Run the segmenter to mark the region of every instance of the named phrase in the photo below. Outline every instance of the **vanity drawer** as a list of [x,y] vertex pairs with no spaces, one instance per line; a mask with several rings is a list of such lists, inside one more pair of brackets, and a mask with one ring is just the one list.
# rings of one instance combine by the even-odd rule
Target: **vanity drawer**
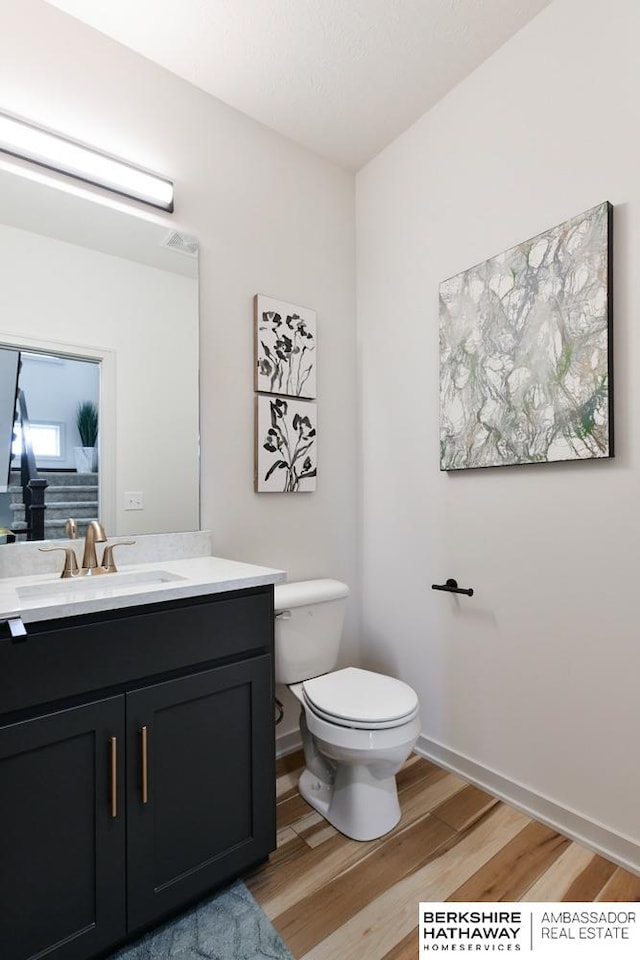
[[27,636],[21,640],[0,640],[0,715],[109,688],[121,687],[159,675],[175,673],[198,665],[238,659],[273,650],[273,587],[267,586],[229,593],[122,609],[103,613],[27,625]]

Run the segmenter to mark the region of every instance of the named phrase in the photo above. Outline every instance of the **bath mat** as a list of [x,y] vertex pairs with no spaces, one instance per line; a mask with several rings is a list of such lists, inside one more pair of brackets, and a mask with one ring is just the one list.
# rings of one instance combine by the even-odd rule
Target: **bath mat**
[[199,905],[110,956],[108,960],[289,960],[294,959],[277,932],[243,883],[237,882],[213,898]]

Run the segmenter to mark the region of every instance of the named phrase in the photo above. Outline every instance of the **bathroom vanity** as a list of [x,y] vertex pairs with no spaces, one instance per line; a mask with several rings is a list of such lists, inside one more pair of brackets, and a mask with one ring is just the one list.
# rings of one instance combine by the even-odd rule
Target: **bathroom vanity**
[[100,955],[264,859],[275,846],[275,798],[273,708],[273,584],[284,578],[278,571],[209,558],[150,564],[77,584],[46,578],[0,579],[0,955],[3,960],[83,960]]

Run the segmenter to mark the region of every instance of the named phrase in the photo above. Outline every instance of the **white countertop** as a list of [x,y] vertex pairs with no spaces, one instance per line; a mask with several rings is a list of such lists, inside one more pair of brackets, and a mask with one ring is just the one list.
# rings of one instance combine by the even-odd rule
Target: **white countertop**
[[0,579],[0,620],[21,616],[24,623],[81,615],[153,603],[199,596],[282,582],[286,576],[285,571],[209,556],[202,556],[189,559],[165,560],[122,566],[118,573],[64,580],[54,573]]

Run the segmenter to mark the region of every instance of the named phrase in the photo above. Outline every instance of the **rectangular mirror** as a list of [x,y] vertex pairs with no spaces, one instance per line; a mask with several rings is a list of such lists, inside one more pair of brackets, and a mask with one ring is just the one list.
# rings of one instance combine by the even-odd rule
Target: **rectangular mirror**
[[[0,169],[0,347],[61,360],[89,361],[99,368],[97,401],[99,424],[94,470],[99,476],[98,513],[109,536],[188,531],[199,529],[198,242],[149,216],[129,213]],[[51,395],[50,411],[38,396],[37,421],[60,425],[65,445],[56,467],[54,454],[38,469],[76,474],[69,450],[80,443],[75,422],[63,417],[56,399],[60,391],[53,380],[51,389],[31,392]],[[47,363],[39,364],[44,378]],[[78,395],[78,403],[92,399]]]

